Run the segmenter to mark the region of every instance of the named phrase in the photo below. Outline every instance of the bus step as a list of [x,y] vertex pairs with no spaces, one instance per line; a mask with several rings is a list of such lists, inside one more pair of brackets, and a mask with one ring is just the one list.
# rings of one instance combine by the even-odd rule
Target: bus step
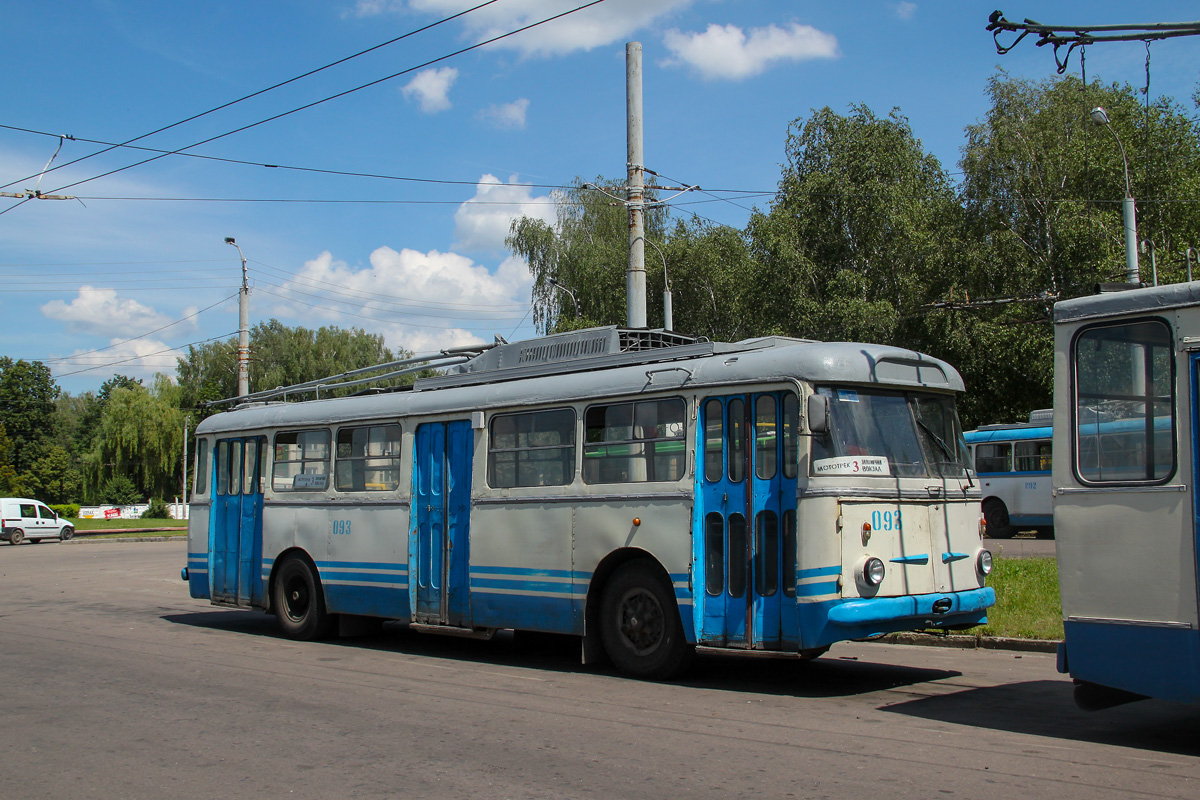
[[468,628],[445,625],[418,623],[409,623],[409,629],[418,632],[484,640],[490,640],[497,633],[495,628]]

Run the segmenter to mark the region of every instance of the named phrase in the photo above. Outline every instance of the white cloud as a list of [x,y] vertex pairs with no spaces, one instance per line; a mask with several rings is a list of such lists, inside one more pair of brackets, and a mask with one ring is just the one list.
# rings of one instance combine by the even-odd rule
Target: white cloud
[[[626,40],[636,31],[662,16],[690,4],[693,0],[609,0],[598,5],[569,15],[497,42],[494,47],[518,50],[523,56],[555,56],[582,50],[588,50]],[[508,0],[473,12],[462,19],[467,35],[476,41],[483,41],[570,10],[582,4],[581,0]],[[464,10],[462,0],[410,0],[410,8],[443,16]]]
[[[294,279],[273,294],[276,300],[275,316],[302,317],[309,328],[326,323],[355,326],[383,334],[389,346],[424,353],[458,345],[491,341],[491,331],[507,334],[522,322],[529,306],[532,278],[522,260],[509,258],[493,272],[465,256],[450,252],[398,250],[385,246],[371,252],[369,268],[355,268],[325,252],[306,263]],[[484,338],[472,332],[474,327],[488,332]],[[314,307],[313,294],[324,296],[322,300]]]
[[674,57],[665,61],[664,66],[686,64],[694,68],[706,79],[744,79],[761,73],[777,62],[832,58],[838,55],[837,38],[807,25],[792,23],[785,29],[772,24],[764,28],[752,28],[748,35],[738,26],[710,24],[704,33],[683,33],[673,28],[664,35],[664,43]]
[[455,214],[455,235],[454,248],[471,252],[498,252],[504,249],[504,240],[514,219],[525,216],[541,219],[552,225],[556,220],[555,207],[549,196],[534,197],[530,186],[517,183],[516,176],[511,176],[506,184],[490,174],[484,174],[477,185],[476,196],[460,205]]
[[895,11],[898,18],[906,21],[910,20],[914,17],[917,10],[917,4],[906,0],[901,0],[896,6]]
[[[48,318],[63,322],[71,332],[120,338],[138,335],[170,324],[173,319],[133,299],[119,297],[115,289],[80,286],[77,297],[68,303],[61,300],[53,300],[40,307],[42,314]],[[196,309],[192,306],[180,316],[185,317],[195,313]],[[188,326],[194,327],[194,321]]]
[[480,111],[479,117],[498,129],[512,129],[523,130],[526,126],[526,117],[530,101],[524,97],[513,102],[509,103],[490,106]]
[[361,18],[376,16],[384,13],[403,10],[405,4],[400,0],[357,0],[353,9],[343,16],[352,16]]
[[452,105],[448,97],[449,90],[458,77],[458,69],[450,67],[420,71],[402,90],[404,97],[409,100],[415,97],[424,113],[431,114],[450,109]]

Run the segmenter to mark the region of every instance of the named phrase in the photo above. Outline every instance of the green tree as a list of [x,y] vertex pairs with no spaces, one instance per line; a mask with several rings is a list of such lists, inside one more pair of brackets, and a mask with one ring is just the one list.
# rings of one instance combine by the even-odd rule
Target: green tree
[[[1089,111],[1099,105],[1107,109],[1113,129],[1126,149],[1133,192],[1138,199],[1138,236],[1154,241],[1161,283],[1184,279],[1184,249],[1200,240],[1200,211],[1192,201],[1200,188],[1200,145],[1195,124],[1169,97],[1143,108],[1136,91],[1128,86],[1086,85],[1072,76],[1036,81],[1014,79],[1001,72],[988,82],[991,107],[984,120],[968,128],[962,160],[961,198],[968,240],[979,243],[981,257],[964,259],[956,295],[970,311],[947,312],[951,319],[938,322],[945,335],[943,354],[960,368],[969,383],[964,416],[974,422],[1020,421],[1033,409],[1051,405],[1053,333],[1049,315],[1053,301],[1092,293],[1095,283],[1124,280],[1125,258],[1121,200],[1125,194],[1125,166],[1113,132],[1091,122]],[[1142,263],[1142,281],[1151,281],[1150,263]]]
[[[411,355],[405,352],[394,353],[385,346],[383,336],[354,328],[322,327],[316,330],[286,326],[274,319],[253,327],[249,334],[250,354],[250,389],[252,393],[336,375],[352,370],[401,359]],[[214,413],[219,409],[203,410],[203,402],[234,397],[237,393],[237,348],[235,339],[189,348],[188,357],[177,359],[181,408],[201,409],[201,414]],[[411,383],[414,376],[404,376],[381,385],[401,385]]]
[[[574,184],[556,195],[556,223],[551,225],[542,220],[524,217],[513,221],[505,246],[526,260],[533,276],[533,318],[535,326],[544,333],[604,325],[623,324],[627,318],[625,290],[629,248],[628,212],[612,198],[624,196],[623,190],[611,181],[598,178],[594,184],[585,184],[577,179]],[[653,208],[646,215],[645,236],[660,247],[664,239],[666,212],[661,208]],[[570,297],[552,284],[552,279],[575,294],[581,308],[578,317]],[[656,287],[650,285],[648,269],[648,294],[662,291],[661,269]],[[651,264],[655,254],[652,246],[647,246],[647,264]],[[646,193],[653,200],[653,188]]]
[[938,298],[952,285],[955,264],[961,253],[959,238],[961,214],[953,186],[938,160],[924,151],[906,119],[895,109],[885,118],[858,104],[843,116],[826,107],[792,123],[786,143],[787,160],[778,192],[767,213],[755,212],[747,230],[759,269],[753,277],[753,307],[759,309],[761,330],[826,340],[863,341],[918,346],[927,342],[920,320],[919,308]]
[[75,502],[81,497],[82,485],[82,475],[69,452],[59,444],[47,446],[32,466],[30,473],[39,488],[38,498],[49,504],[59,504]]
[[85,461],[85,472],[89,486],[105,487],[115,478],[126,477],[135,485],[139,499],[151,496],[171,496],[178,493],[181,482],[181,467],[183,440],[183,414],[178,404],[182,391],[165,376],[157,375],[152,391],[138,384],[113,388],[103,410],[94,448]]
[[53,380],[49,368],[41,362],[14,361],[8,357],[0,357],[0,420],[13,444],[9,463],[19,473],[28,471],[36,455],[34,446],[45,437],[52,428],[55,400],[61,391]]

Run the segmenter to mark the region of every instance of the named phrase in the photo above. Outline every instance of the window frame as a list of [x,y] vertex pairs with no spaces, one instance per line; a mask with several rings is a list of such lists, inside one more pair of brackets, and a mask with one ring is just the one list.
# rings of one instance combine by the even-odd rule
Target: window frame
[[[487,422],[487,442],[486,484],[492,489],[518,489],[568,486],[574,483],[579,472],[579,414],[573,406],[560,406],[528,411],[507,412],[494,414]],[[520,438],[535,433],[548,433],[551,429],[536,431],[515,429],[512,435],[516,437],[517,445],[510,447],[497,447],[496,423],[506,420],[534,420],[540,417],[546,419],[549,414],[564,413],[570,414],[569,436],[559,443],[547,445],[520,445]],[[527,456],[537,453],[544,454],[565,450],[569,451],[569,458],[562,454],[557,459],[564,465],[569,463],[569,468],[564,471],[564,481],[551,483],[521,483],[522,465],[531,465],[542,459],[532,459]],[[512,467],[514,482],[510,485],[503,485],[497,481],[497,455],[502,456],[513,453]],[[567,430],[565,426],[559,429],[560,435]]]
[[[316,427],[288,430],[280,430],[275,433],[271,441],[271,491],[282,492],[325,492],[331,487],[330,472],[332,459],[333,443],[332,431],[327,427]],[[323,459],[304,457],[309,444],[300,441],[301,434],[323,434],[326,451]],[[280,445],[280,438],[295,435],[296,441],[282,443],[300,447],[300,459],[280,459],[278,449]],[[305,474],[324,475],[324,486],[319,488],[302,486],[298,488],[294,486],[296,476]],[[280,487],[278,471],[280,466],[285,464],[300,464],[300,471],[285,477],[292,483]],[[324,472],[310,473],[306,471],[309,464],[320,464],[325,466]]]
[[[637,398],[592,404],[585,407],[583,415],[583,438],[581,476],[583,483],[590,486],[659,483],[676,483],[688,477],[688,411],[687,400],[680,396]],[[648,475],[655,470],[658,446],[663,443],[678,443],[682,457],[676,477],[660,478],[656,475],[642,479],[615,480],[605,479],[598,475],[593,480],[588,477],[589,450],[614,447],[642,448],[642,453],[623,456],[631,463],[638,461],[646,465]],[[637,427],[639,406],[655,405],[656,434],[659,417],[658,411],[666,404],[677,405],[679,412],[678,418],[682,428],[679,436],[662,437],[656,436],[633,436],[632,428]],[[606,411],[623,406],[631,406],[631,439],[606,439],[594,442],[588,441],[589,431],[597,430],[606,432],[611,429],[606,425],[599,427],[589,427],[589,420],[595,412]],[[593,455],[599,472],[604,459],[610,455]]]
[[[1130,319],[1108,320],[1080,327],[1072,336],[1069,354],[1070,384],[1069,389],[1069,416],[1071,448],[1071,470],[1078,483],[1087,486],[1154,486],[1168,484],[1179,474],[1180,456],[1178,441],[1179,412],[1177,408],[1178,401],[1177,352],[1174,327],[1164,317],[1139,317]],[[1081,468],[1081,435],[1079,414],[1080,392],[1079,356],[1081,344],[1086,341],[1089,334],[1106,329],[1133,328],[1147,325],[1158,325],[1165,334],[1168,369],[1166,378],[1170,394],[1162,400],[1166,402],[1170,420],[1169,439],[1171,460],[1168,470],[1160,477],[1133,479],[1125,477],[1112,479],[1085,477]],[[1153,405],[1161,401],[1149,392],[1140,398],[1130,395],[1126,397],[1136,400],[1150,401]],[[1151,440],[1156,440],[1157,427],[1151,421]],[[1102,446],[1102,441],[1097,441],[1097,447]],[[1163,345],[1151,343],[1155,348]],[[1152,412],[1151,420],[1156,416]]]
[[[394,492],[400,488],[402,482],[403,424],[395,421],[380,421],[372,423],[347,425],[337,428],[333,441],[332,456],[333,456],[332,483],[334,491],[341,493],[382,492]],[[386,431],[394,428],[396,433],[394,440],[385,436],[381,443],[385,446],[395,441],[395,454],[379,455],[371,455],[372,433],[377,430]],[[365,451],[363,455],[340,456],[343,434],[350,434],[351,438],[349,444],[352,449],[354,445],[353,433],[357,431],[366,431]],[[353,475],[355,464],[361,464],[365,487],[359,490],[351,485],[343,489],[340,467],[344,464],[348,465]],[[374,489],[365,480],[366,475],[373,472],[394,472],[394,483]],[[379,465],[374,463],[388,461],[389,465]]]

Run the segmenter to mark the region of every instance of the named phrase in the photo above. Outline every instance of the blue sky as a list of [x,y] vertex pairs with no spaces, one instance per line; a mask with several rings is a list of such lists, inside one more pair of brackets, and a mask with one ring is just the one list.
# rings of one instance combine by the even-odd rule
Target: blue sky
[[[882,114],[899,107],[929,151],[955,173],[965,128],[987,113],[986,82],[999,66],[1014,76],[1042,78],[1055,74],[1053,55],[1029,40],[1000,57],[985,26],[997,4],[1007,17],[1066,25],[1189,20],[1198,17],[1194,3],[1074,2],[663,0],[612,0],[476,50],[421,66],[474,44],[577,6],[585,0],[503,0],[353,60],[137,142],[169,152],[401,72],[400,76],[188,150],[207,159],[174,155],[97,178],[155,154],[120,148],[37,177],[67,134],[53,167],[99,151],[101,142],[124,142],[400,36],[478,4],[481,0],[215,0],[196,4],[146,0],[5,0],[0,7],[0,52],[6,53],[0,107],[0,191],[59,190],[80,200],[1,201],[0,242],[0,355],[45,361],[67,392],[93,390],[116,372],[146,379],[158,371],[174,374],[176,347],[236,335],[240,260],[224,237],[235,237],[249,263],[252,324],[274,317],[289,325],[358,327],[385,335],[388,345],[423,353],[467,343],[532,337],[529,270],[502,247],[510,220],[523,214],[553,219],[552,186],[600,176],[623,178],[626,158],[624,45],[629,40],[644,44],[645,164],[666,179],[714,191],[677,198],[672,212],[743,227],[751,207],[766,208],[779,178],[788,123],[826,105],[842,113],[859,102]],[[1151,95],[1172,95],[1189,109],[1200,74],[1200,37],[1151,45]],[[1146,48],[1137,42],[1094,45],[1087,52],[1088,77],[1144,86]],[[290,171],[214,159],[306,168]],[[370,173],[390,178],[351,177],[330,172]]]

